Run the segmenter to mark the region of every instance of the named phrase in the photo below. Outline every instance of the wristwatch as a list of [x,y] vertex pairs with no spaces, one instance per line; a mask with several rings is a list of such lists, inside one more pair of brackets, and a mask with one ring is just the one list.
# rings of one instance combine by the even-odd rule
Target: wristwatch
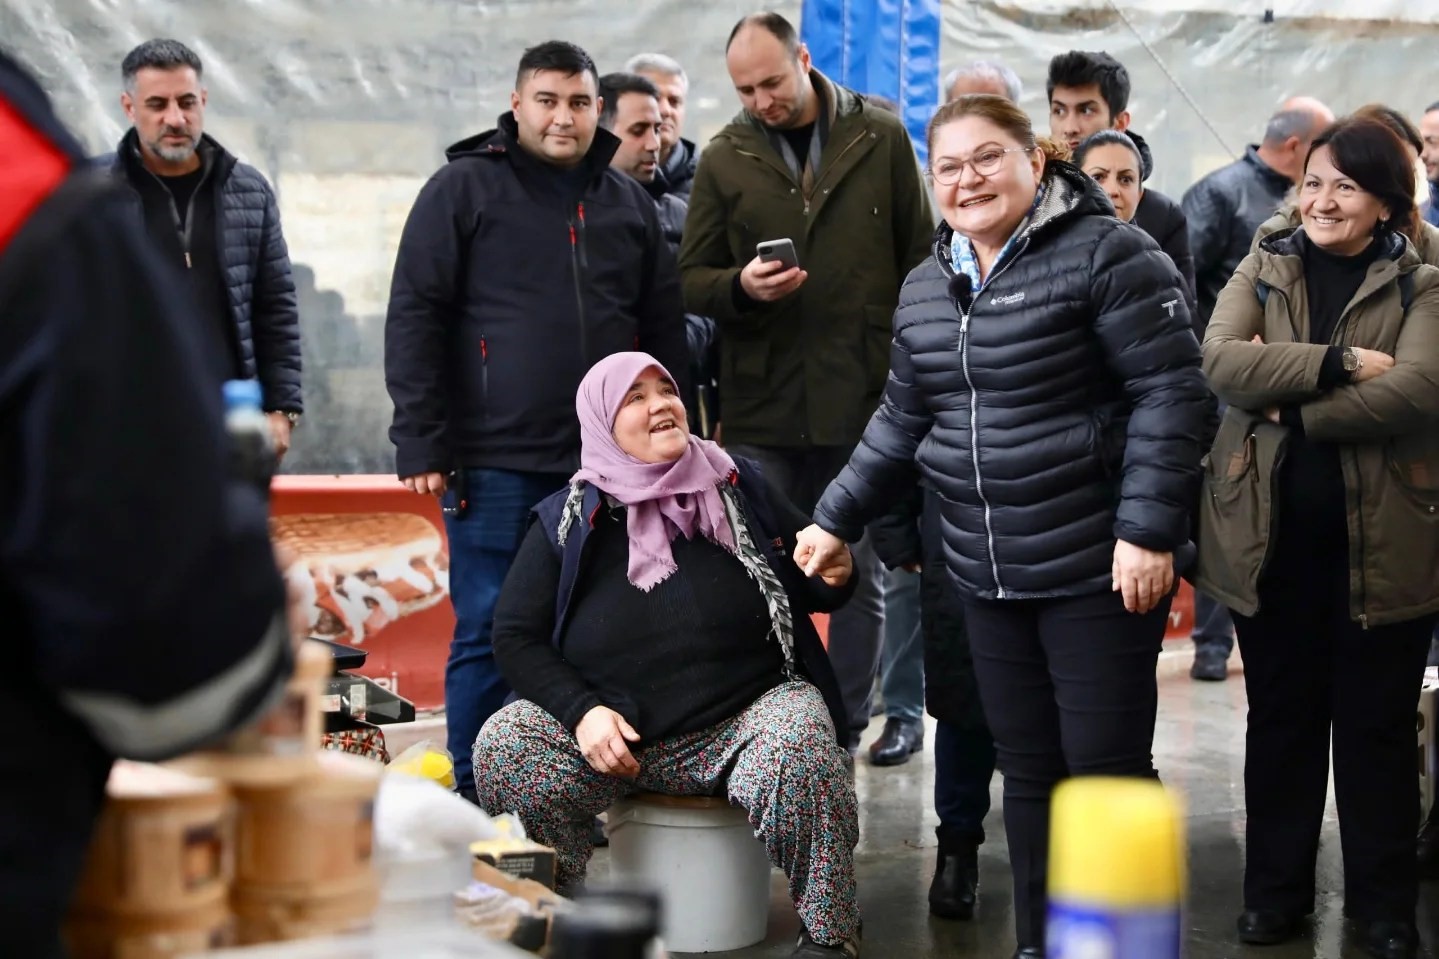
[[1345,372],[1347,372],[1352,380],[1363,365],[1363,361],[1361,356],[1358,351],[1352,348],[1345,348],[1342,352],[1342,365]]

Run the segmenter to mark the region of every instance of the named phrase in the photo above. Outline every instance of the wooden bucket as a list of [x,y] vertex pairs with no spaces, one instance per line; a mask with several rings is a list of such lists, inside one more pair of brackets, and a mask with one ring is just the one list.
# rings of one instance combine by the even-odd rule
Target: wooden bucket
[[223,908],[232,868],[230,853],[233,822],[231,800],[220,783],[157,766],[122,761],[115,764],[107,785],[107,799],[96,828],[74,902],[74,912],[89,919],[118,916],[130,916],[169,921],[196,910]]
[[238,944],[245,945],[362,931],[370,926],[379,901],[379,880],[372,870],[363,875],[364,883],[350,884],[349,888],[317,894],[310,890],[283,890],[237,886],[233,892],[231,904],[235,919],[235,936]]
[[376,876],[373,860],[373,806],[383,767],[368,758],[328,751],[318,754],[315,774],[293,785],[277,789],[237,789],[239,808],[236,835],[235,891],[250,894],[294,894],[306,899],[321,899],[375,886]]
[[71,959],[175,959],[234,944],[234,927],[227,903],[223,902],[188,912],[149,916],[108,916],[74,915],[65,923],[64,937]]

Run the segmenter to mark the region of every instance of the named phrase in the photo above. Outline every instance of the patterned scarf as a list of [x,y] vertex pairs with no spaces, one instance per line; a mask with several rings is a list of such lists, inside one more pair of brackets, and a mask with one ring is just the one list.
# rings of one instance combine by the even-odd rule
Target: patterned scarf
[[[785,677],[792,680],[799,678],[794,652],[795,638],[793,617],[788,595],[757,544],[735,487],[727,482],[718,487],[730,531],[736,544],[734,554],[759,588],[768,608],[771,621],[771,634],[780,646],[783,655]],[[559,545],[563,547],[575,522],[581,522],[586,483],[574,479],[562,511],[557,536]]]

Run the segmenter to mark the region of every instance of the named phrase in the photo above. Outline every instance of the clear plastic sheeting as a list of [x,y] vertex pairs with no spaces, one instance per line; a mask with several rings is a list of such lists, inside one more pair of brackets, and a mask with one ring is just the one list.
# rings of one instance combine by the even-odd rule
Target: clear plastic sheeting
[[[1197,178],[1241,154],[1247,144],[1259,142],[1266,122],[1286,96],[1316,95],[1340,115],[1369,102],[1385,102],[1416,118],[1439,97],[1439,24],[1280,17],[1281,11],[1376,11],[1395,6],[1380,0],[1298,0],[1268,4],[1260,0],[1204,0],[1182,4],[1174,0],[1139,2],[1012,3],[983,1],[971,3],[946,2],[942,49],[944,71],[974,59],[998,60],[1014,68],[1024,82],[1024,105],[1040,132],[1048,132],[1045,80],[1050,57],[1071,49],[1108,51],[1126,65],[1132,81],[1131,128],[1148,139],[1155,156],[1155,175],[1148,185],[1178,198]],[[1409,0],[1416,17],[1434,21],[1439,3]],[[1230,9],[1235,13],[1175,12],[1179,6]],[[1263,15],[1267,5],[1276,8],[1272,23]]]
[[[692,76],[686,136],[702,144],[739,109],[722,62],[725,39],[738,16],[764,6],[801,22],[798,1],[736,0],[219,0],[4,0],[0,5],[0,43],[36,70],[72,126],[96,153],[112,149],[126,125],[119,106],[119,63],[130,47],[152,36],[172,36],[193,46],[206,62],[209,132],[275,183],[300,290],[307,414],[285,464],[286,472],[390,472],[394,457],[386,435],[391,411],[381,369],[383,320],[397,240],[416,191],[442,162],[445,145],[488,128],[507,106],[522,48],[550,37],[571,39],[588,48],[603,72],[618,69],[632,53],[657,50],[679,58]],[[1314,94],[1341,112],[1378,99],[1415,115],[1439,95],[1439,0],[944,0],[941,72],[974,58],[998,59],[1015,68],[1026,85],[1024,103],[1041,131],[1047,129],[1044,80],[1049,57],[1069,49],[1108,50],[1127,64],[1134,82],[1132,125],[1149,139],[1157,162],[1151,186],[1177,196],[1192,182],[1258,139],[1268,116],[1286,95]]]
[[1215,13],[1239,17],[1263,16],[1267,10],[1276,18],[1328,18],[1348,20],[1385,20],[1439,23],[1439,5],[1430,0],[1020,0],[1007,5],[1032,13],[1051,14],[1080,10],[1101,10],[1119,7],[1126,10],[1156,13],[1177,13],[1188,12]]
[[[37,73],[69,124],[96,153],[111,151],[128,125],[119,104],[121,60],[132,47],[150,37],[170,36],[193,47],[204,62],[208,96],[206,131],[269,178],[276,187],[300,296],[306,413],[284,465],[289,473],[391,472],[395,466],[387,432],[392,412],[381,369],[384,314],[396,248],[410,206],[421,185],[442,163],[446,145],[491,127],[508,105],[522,49],[547,39],[570,39],[588,49],[602,73],[620,69],[633,54],[658,50],[679,59],[691,78],[685,137],[703,143],[740,109],[724,67],[724,45],[735,20],[761,5],[740,0],[623,0],[487,0],[3,0],[0,4],[0,44]],[[799,24],[799,3],[766,3]],[[562,279],[567,264],[556,263],[556,277]]]

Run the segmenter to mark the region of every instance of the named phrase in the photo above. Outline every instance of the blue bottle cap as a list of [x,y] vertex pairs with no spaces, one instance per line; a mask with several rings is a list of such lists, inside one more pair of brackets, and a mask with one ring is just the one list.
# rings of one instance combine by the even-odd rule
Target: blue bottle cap
[[262,395],[260,383],[256,380],[230,380],[223,383],[223,396],[227,410],[251,408],[259,409]]

